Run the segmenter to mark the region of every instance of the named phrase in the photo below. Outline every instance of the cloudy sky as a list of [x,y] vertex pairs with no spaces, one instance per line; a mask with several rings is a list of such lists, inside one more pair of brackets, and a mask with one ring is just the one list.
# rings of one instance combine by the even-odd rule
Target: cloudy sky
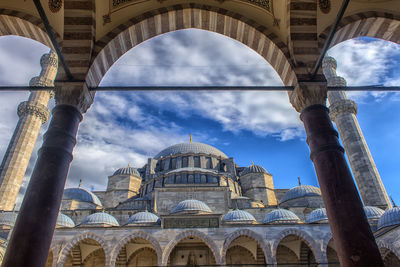
[[[194,141],[207,143],[216,147],[235,159],[237,165],[246,166],[255,163],[263,166],[273,174],[276,189],[296,186],[298,176],[304,184],[318,185],[305,140],[305,135],[299,116],[290,105],[285,92],[100,92],[96,95],[95,102],[85,115],[79,131],[78,140],[67,183],[68,187],[75,186],[83,179],[83,186],[93,190],[104,190],[109,176],[118,168],[128,165],[142,167],[148,159],[169,145],[188,141],[191,133]],[[125,54],[110,70],[103,79],[102,85],[282,85],[280,78],[268,63],[251,49],[233,40],[217,34],[198,30],[183,30],[159,36],[143,43]],[[393,92],[354,92],[347,95],[357,101],[359,110],[358,119],[388,193],[400,203],[399,179],[400,137],[400,94]],[[338,74],[345,77],[349,85],[400,85],[400,45],[373,39],[355,39],[338,45],[330,50],[329,54],[338,60]],[[49,48],[30,40],[12,36],[0,38],[0,85],[27,85],[31,77],[36,76],[40,71],[39,59],[42,54],[47,52]],[[0,108],[2,116],[0,123],[0,156],[4,154],[18,118],[16,112],[17,105],[28,98],[29,92],[8,92],[0,92]],[[42,137],[40,136],[26,176],[27,181],[31,172]],[[51,101],[49,107],[55,106]],[[47,125],[42,128],[43,133]]]

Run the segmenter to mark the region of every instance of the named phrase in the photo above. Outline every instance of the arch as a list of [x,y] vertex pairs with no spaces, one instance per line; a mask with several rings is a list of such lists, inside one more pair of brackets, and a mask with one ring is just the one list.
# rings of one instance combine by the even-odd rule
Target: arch
[[97,241],[100,245],[104,251],[105,255],[105,260],[106,264],[109,260],[110,258],[110,249],[108,245],[104,240],[102,237],[90,232],[86,232],[76,236],[65,245],[62,249],[60,253],[60,257],[57,266],[64,266],[68,256],[71,251],[72,248],[80,242],[86,239],[91,239]]
[[178,30],[194,28],[201,29],[221,34],[236,40],[246,45],[254,50],[270,63],[280,76],[285,85],[294,85],[298,82],[296,76],[291,66],[286,46],[275,34],[249,20],[231,12],[221,9],[203,5],[177,5],[170,9],[166,8],[145,13],[138,18],[134,18],[119,26],[97,42],[95,46],[95,52],[97,55],[94,59],[86,78],[88,86],[98,86],[105,74],[113,64],[125,53],[132,48],[146,40],[165,33]]
[[122,238],[114,247],[111,254],[109,267],[110,266],[115,266],[117,258],[122,248],[131,240],[138,237],[146,240],[151,243],[154,248],[156,252],[157,256],[158,265],[160,265],[162,261],[162,251],[161,247],[156,239],[149,234],[145,232],[141,231],[136,231]]
[[145,252],[143,253],[148,252],[153,253],[157,255],[156,251],[154,249],[147,247],[143,247],[145,248],[141,248],[137,250],[133,253],[132,254],[127,261],[127,263],[130,263],[135,257],[139,255],[139,254]]
[[[380,250],[382,255],[382,250],[385,249],[388,251],[392,252],[400,261],[400,253],[399,249],[395,249],[397,248],[393,246],[392,243],[389,243],[382,240],[381,240],[377,242],[378,247]],[[382,256],[384,256],[383,254]]]
[[305,232],[298,229],[292,228],[288,229],[287,229],[280,232],[277,237],[274,241],[272,247],[272,255],[274,255],[274,259],[273,262],[276,263],[276,255],[278,246],[281,241],[286,237],[290,235],[294,235],[300,237],[309,247],[313,253],[316,258],[315,260],[319,263],[320,262],[324,262],[324,256],[323,252],[313,238]]
[[190,237],[195,237],[200,239],[206,244],[213,254],[217,265],[221,265],[221,259],[218,248],[214,241],[207,235],[197,230],[187,230],[175,236],[166,246],[163,253],[162,258],[161,266],[167,266],[168,259],[172,251],[179,242],[184,239]]
[[224,266],[226,263],[226,254],[229,247],[232,242],[236,239],[241,236],[245,236],[250,238],[254,240],[259,244],[262,249],[263,250],[265,259],[267,263],[268,264],[272,263],[272,259],[271,250],[269,244],[265,243],[263,237],[254,232],[248,229],[242,229],[233,232],[226,238],[223,246],[221,255],[222,263]]

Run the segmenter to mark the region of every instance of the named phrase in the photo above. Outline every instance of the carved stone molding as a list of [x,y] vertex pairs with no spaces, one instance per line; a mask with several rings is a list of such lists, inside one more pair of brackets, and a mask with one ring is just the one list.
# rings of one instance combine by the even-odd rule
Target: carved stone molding
[[56,84],[55,89],[55,100],[57,105],[64,104],[74,106],[79,110],[83,115],[87,110],[92,104],[94,100],[95,92],[93,91],[90,92],[84,83],[80,82],[65,82],[58,84]]
[[349,113],[351,113],[355,115],[357,114],[357,106],[355,102],[351,100],[347,99],[345,99],[337,101],[330,105],[329,110],[330,108],[330,116],[333,121],[336,121],[337,117],[342,114]]
[[325,82],[299,82],[293,92],[289,92],[289,96],[290,102],[295,109],[300,113],[307,107],[313,105],[326,105],[327,93],[327,86]]
[[19,104],[17,112],[19,117],[26,115],[30,115],[38,117],[41,119],[43,124],[47,122],[50,116],[50,114],[49,109],[45,106],[39,103],[25,101]]

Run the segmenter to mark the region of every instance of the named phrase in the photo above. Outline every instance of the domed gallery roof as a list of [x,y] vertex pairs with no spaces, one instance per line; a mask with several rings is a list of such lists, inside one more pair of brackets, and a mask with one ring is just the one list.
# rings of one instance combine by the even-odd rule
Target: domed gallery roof
[[132,215],[129,219],[127,223],[127,225],[134,224],[159,224],[160,222],[160,220],[158,216],[150,212],[146,211],[142,212],[139,212]]
[[399,225],[400,223],[400,207],[395,207],[385,211],[385,212],[380,218],[378,222],[378,229],[380,229],[389,226],[395,225]]
[[68,216],[64,214],[60,213],[59,212],[56,224],[56,228],[71,228],[75,227],[75,224],[72,219]]
[[288,210],[282,209],[277,209],[268,213],[264,218],[263,223],[266,224],[276,224],[293,223],[297,223],[301,222],[297,215],[292,212]]
[[97,212],[99,213],[95,213],[88,216],[82,221],[81,225],[98,226],[119,226],[119,224],[115,217],[107,213],[101,212]]
[[256,221],[256,220],[253,215],[248,212],[241,210],[234,210],[229,212],[223,216],[222,221],[226,223],[255,223]]
[[76,200],[84,202],[87,202],[95,204],[99,206],[103,206],[99,198],[93,193],[85,189],[81,188],[68,188],[64,190],[64,193],[62,199],[65,200]]
[[328,218],[327,216],[326,209],[324,208],[314,209],[307,217],[306,220],[307,223],[323,223],[328,222]]
[[212,213],[211,209],[203,202],[198,200],[192,199],[188,199],[190,200],[185,200],[178,203],[177,206],[175,206],[171,212],[172,213],[185,212],[189,212],[194,213],[192,212],[199,213]]
[[364,206],[364,211],[368,220],[378,220],[385,212],[385,211],[379,208],[371,206]]
[[300,185],[293,188],[286,192],[279,202],[280,203],[286,202],[286,201],[290,200],[304,197],[309,196],[321,196],[321,192],[319,188],[314,186],[308,185]]
[[249,166],[244,169],[240,174],[240,176],[247,175],[245,174],[252,173],[265,173],[269,174],[268,173],[262,166],[252,164],[252,165]]
[[3,211],[5,212],[0,212],[0,225],[13,226],[14,226],[17,217],[17,213],[10,211]]
[[219,157],[219,156],[223,158],[228,158],[223,152],[216,148],[212,146],[203,143],[195,142],[188,142],[186,143],[182,143],[173,145],[165,149],[160,152],[153,158],[158,159],[160,159],[159,158],[171,155],[184,154],[192,153],[197,154],[210,154]]
[[130,167],[128,164],[128,167],[125,167],[117,169],[113,174],[113,176],[116,175],[133,175],[141,177],[140,176],[140,175],[136,168]]

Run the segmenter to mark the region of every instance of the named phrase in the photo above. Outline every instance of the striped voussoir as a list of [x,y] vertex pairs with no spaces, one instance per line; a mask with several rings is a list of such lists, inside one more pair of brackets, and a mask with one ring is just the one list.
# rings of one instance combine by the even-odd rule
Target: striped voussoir
[[[90,63],[90,59],[92,52],[94,42],[95,30],[94,9],[95,11],[94,1],[90,0],[64,0],[64,34],[62,52],[74,79],[82,80],[85,79]],[[57,79],[66,80],[67,78],[64,70],[60,68]]]
[[89,86],[97,86],[100,82],[103,76],[111,66],[115,62],[126,52],[142,42],[158,35],[177,30],[193,28],[201,29],[222,34],[238,41],[246,45],[254,50],[268,61],[279,74],[285,85],[295,85],[297,81],[296,76],[288,59],[288,52],[284,43],[273,33],[267,29],[237,14],[222,9],[201,5],[177,5],[170,8],[165,8],[145,13],[139,17],[133,18],[118,27],[96,42],[94,53],[95,57],[91,66],[86,80]]
[[[400,15],[395,15],[387,13],[373,11],[369,12],[360,13],[345,17],[341,22],[337,31],[332,41],[331,47],[341,42],[354,38],[364,36],[378,38],[397,43],[400,43]],[[319,47],[323,46],[331,28],[326,28],[319,36]]]

